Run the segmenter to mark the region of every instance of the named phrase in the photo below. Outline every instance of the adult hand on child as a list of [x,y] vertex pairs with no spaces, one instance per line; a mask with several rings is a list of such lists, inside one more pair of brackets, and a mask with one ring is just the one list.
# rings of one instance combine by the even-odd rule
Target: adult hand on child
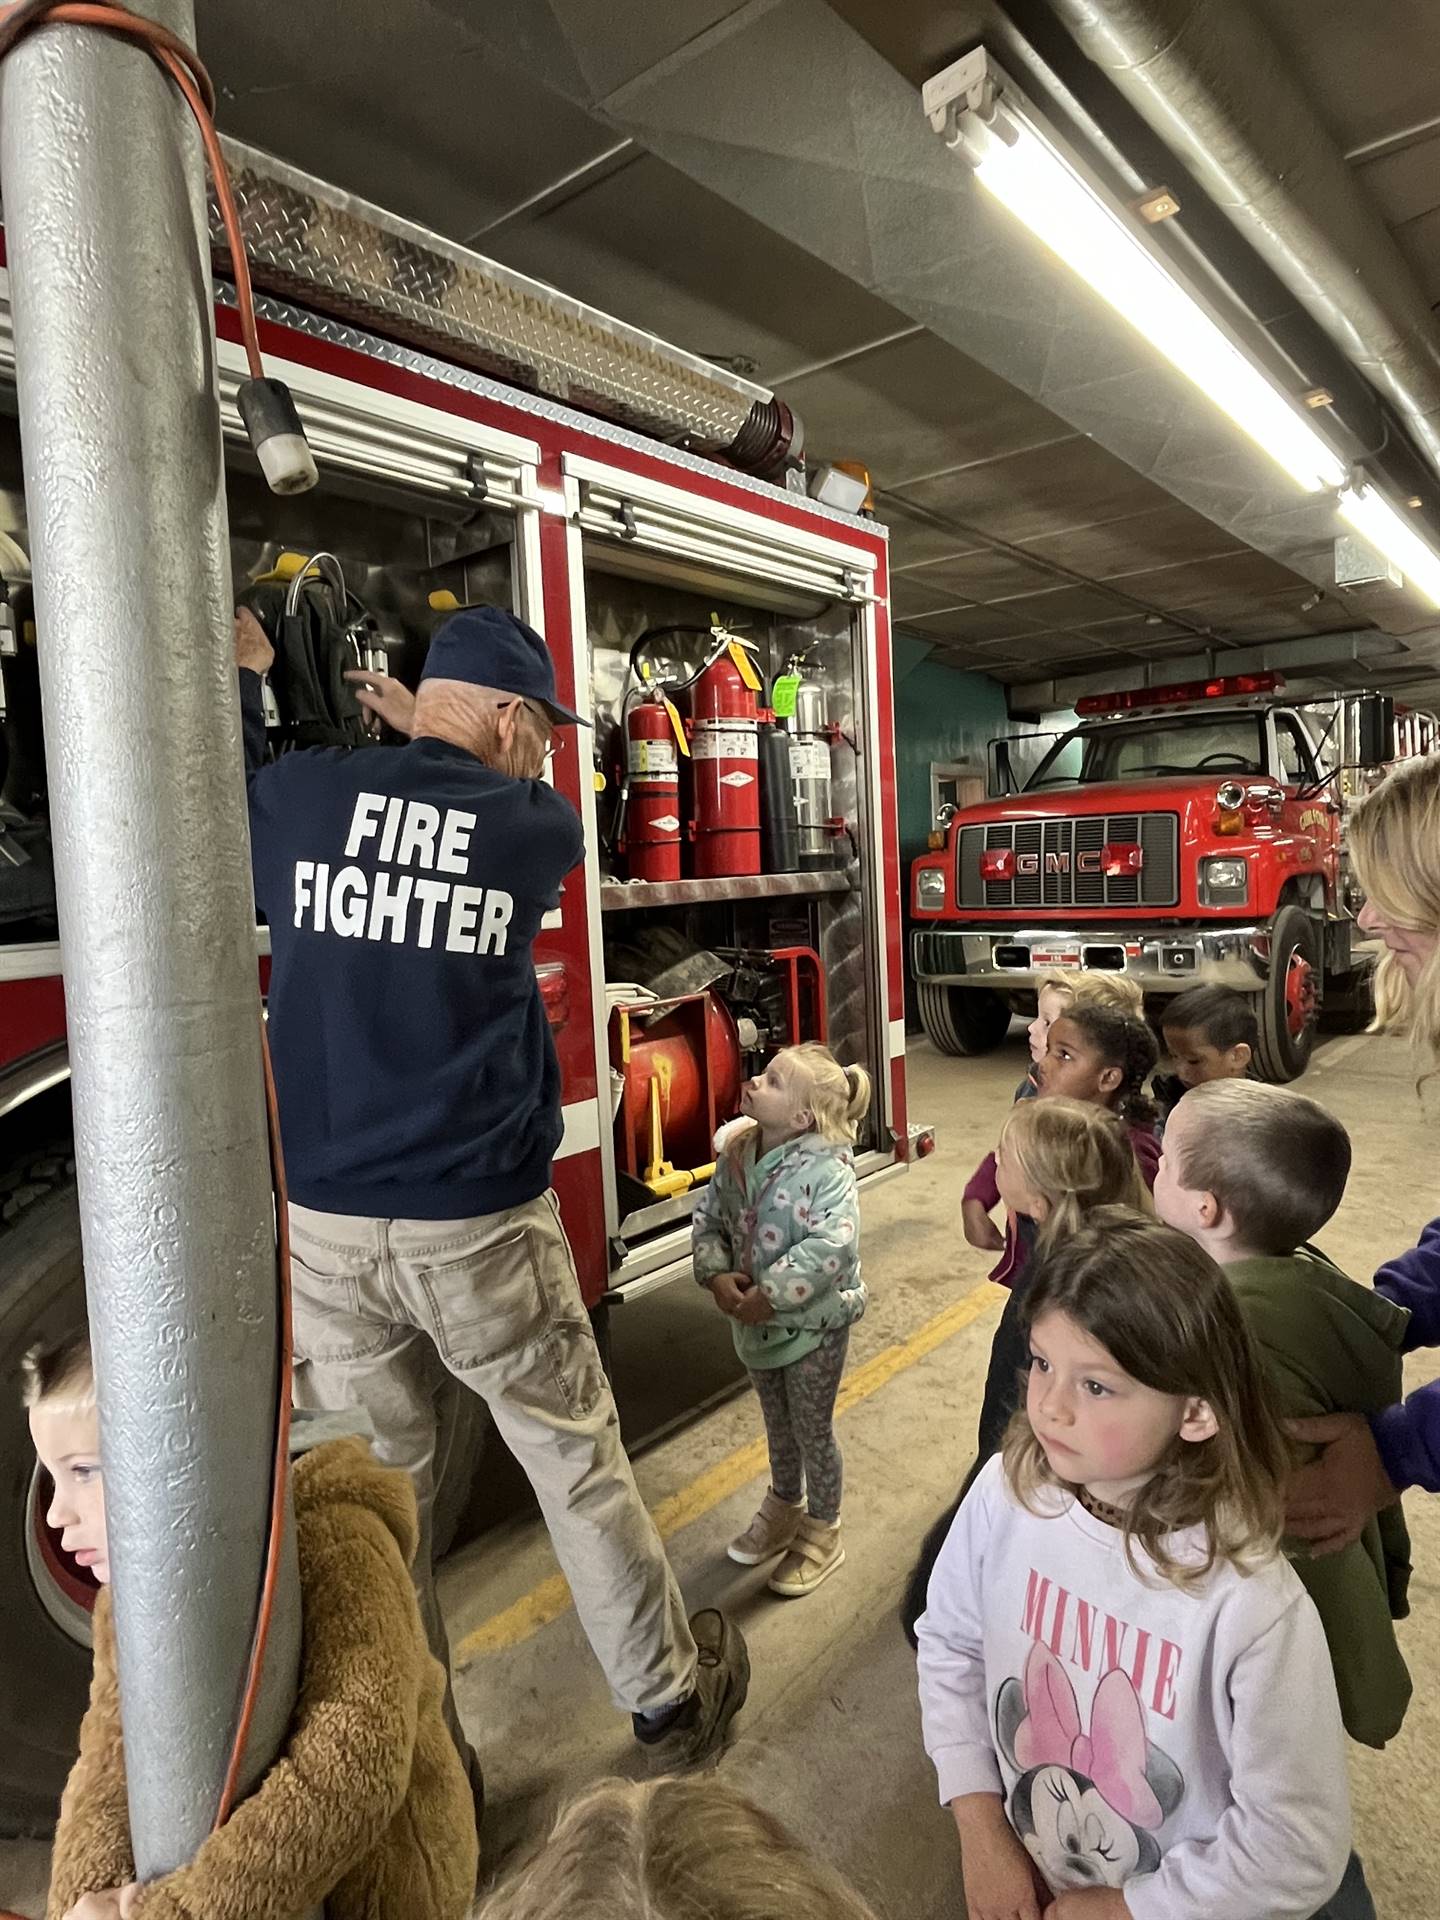
[[962,1219],[965,1236],[970,1245],[984,1251],[1004,1251],[1005,1239],[979,1199],[971,1199],[962,1202]]
[[129,1920],[143,1888],[137,1883],[132,1882],[120,1887],[91,1892],[84,1895],[67,1910],[64,1920]]
[[713,1277],[710,1283],[710,1289],[717,1305],[728,1315],[735,1315],[742,1301],[746,1289],[752,1285],[747,1275],[732,1271],[719,1274]]
[[1401,1497],[1385,1471],[1368,1422],[1359,1414],[1333,1414],[1285,1422],[1292,1437],[1324,1448],[1318,1459],[1293,1473],[1288,1488],[1286,1532],[1307,1542],[1316,1556],[1336,1553],[1359,1538],[1372,1514],[1395,1503]]
[[964,1891],[968,1920],[1040,1920],[1045,1896],[1029,1856],[1006,1819],[999,1794],[980,1793],[961,1797],[951,1803],[961,1840]]
[[775,1310],[773,1304],[760,1288],[752,1282],[742,1294],[739,1305],[735,1309],[734,1316],[740,1323],[749,1326],[761,1325],[775,1317]]
[[1115,1888],[1090,1888],[1063,1892],[1045,1909],[1043,1920],[1130,1920],[1129,1911],[1122,1892]]

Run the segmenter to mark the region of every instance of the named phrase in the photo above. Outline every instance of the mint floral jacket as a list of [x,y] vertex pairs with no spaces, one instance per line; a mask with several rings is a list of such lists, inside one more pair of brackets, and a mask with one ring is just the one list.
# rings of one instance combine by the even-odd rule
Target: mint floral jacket
[[864,1314],[868,1295],[860,1272],[858,1195],[852,1148],[810,1132],[760,1154],[760,1129],[753,1124],[731,1138],[720,1152],[714,1176],[698,1197],[692,1220],[692,1245],[696,1280],[706,1287],[723,1271],[747,1272],[774,1306],[776,1316],[759,1327],[732,1322],[737,1353],[747,1368],[764,1369],[789,1364],[815,1349],[827,1334],[856,1322]]

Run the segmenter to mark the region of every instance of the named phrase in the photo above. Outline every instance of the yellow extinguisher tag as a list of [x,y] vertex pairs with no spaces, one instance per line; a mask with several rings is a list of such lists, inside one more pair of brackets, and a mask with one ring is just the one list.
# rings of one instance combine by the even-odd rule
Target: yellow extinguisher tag
[[761,692],[762,683],[746,649],[737,640],[731,639],[728,643],[728,653],[742,680],[748,689],[757,693]]
[[679,753],[686,757],[690,757],[690,748],[685,733],[682,719],[676,707],[668,697],[664,697],[663,703],[675,737]]

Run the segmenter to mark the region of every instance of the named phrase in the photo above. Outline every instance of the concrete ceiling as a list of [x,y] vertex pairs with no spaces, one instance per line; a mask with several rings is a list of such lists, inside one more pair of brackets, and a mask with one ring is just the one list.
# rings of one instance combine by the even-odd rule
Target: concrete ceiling
[[[733,360],[784,395],[806,419],[810,453],[865,460],[891,533],[896,619],[954,663],[1018,684],[1128,671],[1266,644],[1303,665],[1313,654],[1360,655],[1322,670],[1352,684],[1383,679],[1413,696],[1440,701],[1440,634],[1407,594],[1337,591],[1328,570],[1332,522],[1276,491],[1267,467],[1123,328],[988,209],[925,126],[913,88],[980,36],[1009,46],[1044,6],[937,0],[626,0],[308,0],[283,11],[238,0],[197,0],[199,47],[219,82],[224,130],[692,350]],[[1440,293],[1440,85],[1431,0],[1390,0],[1383,19],[1344,0],[1257,0],[1433,301]]]

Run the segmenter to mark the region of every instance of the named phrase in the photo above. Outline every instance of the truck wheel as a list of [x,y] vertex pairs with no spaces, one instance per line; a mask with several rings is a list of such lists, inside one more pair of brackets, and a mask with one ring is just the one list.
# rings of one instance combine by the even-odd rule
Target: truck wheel
[[1008,1032],[1011,1016],[1009,1005],[1001,995],[989,989],[966,989],[939,982],[917,981],[917,1002],[923,1029],[941,1053],[957,1056],[972,1056],[992,1051],[1000,1045]]
[[0,1834],[37,1837],[52,1831],[61,1791],[74,1757],[90,1677],[89,1612],[96,1589],[88,1574],[67,1559],[44,1524],[49,1484],[36,1469],[20,1392],[20,1360],[33,1344],[59,1338],[82,1323],[85,1307],[74,1177],[63,1147],[0,1176],[6,1219],[0,1230],[0,1478],[0,1591],[4,1596],[5,1629],[0,1635]]
[[1259,1032],[1258,1070],[1261,1078],[1275,1085],[1289,1082],[1304,1072],[1313,1050],[1323,988],[1323,968],[1319,938],[1312,918],[1292,903],[1281,908],[1270,931],[1270,979],[1256,1001]]

